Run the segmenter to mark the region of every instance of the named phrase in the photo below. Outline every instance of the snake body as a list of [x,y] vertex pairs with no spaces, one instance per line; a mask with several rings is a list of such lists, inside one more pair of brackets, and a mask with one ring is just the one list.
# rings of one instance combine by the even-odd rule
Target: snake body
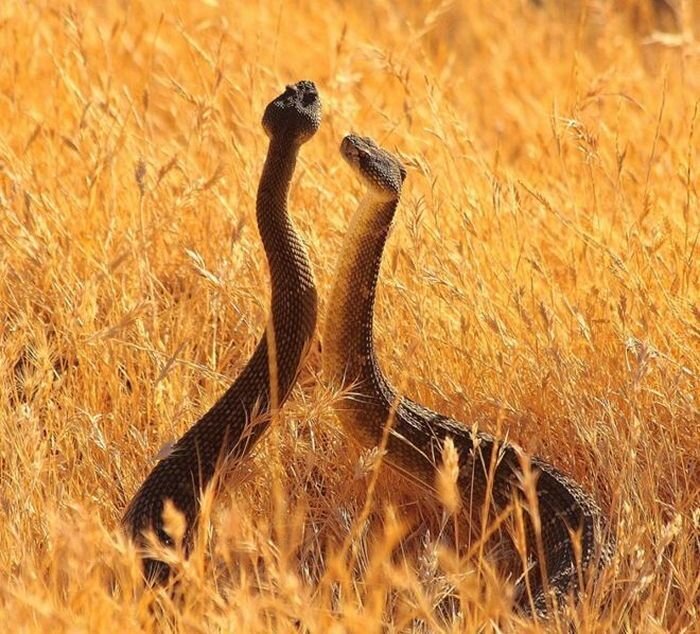
[[[341,153],[367,187],[363,200],[351,220],[335,275],[323,337],[323,371],[330,383],[342,392],[336,403],[337,415],[350,436],[366,447],[384,446],[387,463],[417,482],[434,490],[445,440],[451,438],[459,454],[459,473],[456,483],[466,510],[474,515],[493,517],[517,499],[524,511],[527,559],[530,565],[516,585],[516,604],[523,612],[544,614],[550,605],[578,588],[581,575],[612,546],[604,539],[604,522],[597,504],[578,484],[541,459],[526,457],[520,448],[481,432],[474,432],[451,418],[438,414],[399,394],[382,372],[375,353],[373,339],[373,315],[376,287],[384,248],[397,207],[406,172],[398,159],[367,138],[349,135],[342,142]],[[535,480],[535,499],[528,499],[523,489],[524,461],[529,461]]]
[[[241,459],[249,452],[268,426],[272,415],[283,404],[294,384],[314,332],[317,314],[317,294],[311,265],[304,246],[293,225],[288,212],[287,199],[299,149],[318,129],[321,116],[320,100],[315,85],[307,80],[290,86],[267,106],[262,122],[269,139],[269,146],[258,189],[256,206],[257,222],[269,267],[271,282],[271,313],[265,333],[259,341],[252,356],[236,380],[217,402],[177,442],[169,455],[156,464],[134,496],[123,517],[123,525],[138,545],[145,545],[147,533],[153,532],[161,543],[172,547],[174,539],[165,531],[162,517],[165,501],[169,499],[184,516],[186,525],[183,543],[187,551],[199,511],[201,494],[224,463]],[[145,556],[145,576],[152,582],[161,582],[168,578],[169,568],[164,562]]]

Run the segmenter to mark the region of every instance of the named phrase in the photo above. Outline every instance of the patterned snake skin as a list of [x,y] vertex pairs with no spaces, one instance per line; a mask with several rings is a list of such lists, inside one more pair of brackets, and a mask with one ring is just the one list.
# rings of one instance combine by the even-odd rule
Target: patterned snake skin
[[379,446],[388,425],[385,460],[412,479],[434,490],[436,473],[440,464],[445,438],[451,438],[459,454],[459,473],[457,482],[464,508],[473,517],[483,517],[484,509],[491,518],[517,500],[523,511],[526,537],[527,571],[516,584],[516,605],[523,613],[545,615],[548,608],[579,588],[579,576],[610,556],[613,546],[604,536],[604,521],[597,505],[576,483],[543,460],[530,458],[529,463],[537,481],[534,486],[536,501],[528,498],[521,485],[524,476],[523,463],[528,460],[519,447],[500,441],[485,433],[476,433],[454,420],[436,413],[398,394],[385,377],[378,364],[373,345],[373,315],[376,287],[384,247],[395,214],[406,173],[399,161],[368,138],[349,135],[342,142],[341,153],[367,187],[367,192],[351,221],[334,279],[323,339],[323,371],[332,386],[344,391],[336,404],[338,416],[349,435],[366,447]]
[[[272,416],[283,404],[295,382],[315,329],[317,313],[317,295],[312,269],[305,248],[295,230],[287,211],[287,198],[300,147],[314,135],[321,121],[321,104],[315,85],[307,80],[290,86],[267,106],[262,123],[270,141],[257,195],[257,223],[269,265],[271,280],[271,315],[268,325],[251,358],[237,379],[212,408],[181,437],[167,457],[158,462],[136,493],[124,515],[123,526],[139,546],[146,547],[148,533],[152,531],[163,545],[173,546],[173,538],[164,530],[162,514],[165,502],[168,498],[187,520],[183,548],[188,549],[199,511],[201,493],[213,479],[218,467],[246,456],[269,425]],[[152,583],[164,582],[169,576],[169,567],[163,562],[144,555],[145,576]]]

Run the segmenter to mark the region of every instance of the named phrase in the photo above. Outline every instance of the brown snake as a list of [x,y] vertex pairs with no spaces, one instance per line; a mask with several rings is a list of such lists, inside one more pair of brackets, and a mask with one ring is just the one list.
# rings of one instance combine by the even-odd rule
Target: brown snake
[[[295,382],[315,328],[317,313],[317,294],[311,265],[304,246],[293,225],[287,209],[287,199],[300,147],[316,133],[321,119],[321,104],[315,85],[307,80],[290,86],[267,106],[262,123],[270,142],[257,194],[257,223],[269,266],[271,281],[271,315],[265,332],[240,375],[214,406],[179,439],[168,456],[158,462],[134,496],[123,517],[123,526],[139,546],[146,547],[148,533],[153,532],[160,542],[167,546],[173,546],[173,539],[164,529],[162,513],[168,498],[184,516],[186,524],[183,546],[188,550],[199,511],[201,494],[214,477],[218,467],[246,456],[269,425],[272,415],[283,405]],[[164,582],[169,576],[169,566],[145,554],[145,577],[152,582]]]
[[343,392],[336,404],[337,414],[349,435],[366,447],[381,446],[385,432],[385,460],[413,480],[433,490],[445,440],[451,438],[459,454],[459,472],[457,483],[466,512],[492,518],[515,502],[523,509],[527,571],[516,584],[516,605],[525,613],[545,614],[548,607],[580,588],[579,578],[612,553],[612,541],[605,538],[604,519],[596,503],[578,484],[541,459],[533,457],[528,460],[535,479],[534,499],[528,498],[521,483],[525,480],[523,464],[528,459],[520,448],[481,432],[475,433],[455,420],[434,412],[399,394],[385,377],[378,363],[373,344],[373,316],[376,288],[384,248],[397,207],[406,173],[399,160],[367,138],[349,135],[342,142],[341,153],[366,186],[367,191],[350,224],[335,274],[335,283],[329,303],[323,340],[323,371],[332,385]]

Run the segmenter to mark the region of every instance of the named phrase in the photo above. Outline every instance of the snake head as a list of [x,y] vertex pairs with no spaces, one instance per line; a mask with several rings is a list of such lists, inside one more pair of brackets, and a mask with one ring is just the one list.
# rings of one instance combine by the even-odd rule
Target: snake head
[[314,83],[310,81],[301,81],[294,84],[288,85],[283,93],[270,102],[265,110],[262,121],[264,129],[270,139],[282,139],[300,145],[309,140],[317,130],[321,121],[321,103],[318,92]]
[[399,160],[392,154],[377,145],[375,141],[368,137],[363,137],[353,134],[348,134],[341,143],[340,150],[342,156],[376,196],[387,201],[398,199],[406,176],[406,170]]

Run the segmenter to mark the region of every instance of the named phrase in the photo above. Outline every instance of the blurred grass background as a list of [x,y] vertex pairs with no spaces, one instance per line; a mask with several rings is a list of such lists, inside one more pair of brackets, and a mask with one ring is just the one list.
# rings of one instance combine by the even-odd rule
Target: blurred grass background
[[[255,225],[254,199],[267,141],[259,123],[265,105],[290,81],[313,79],[324,101],[324,124],[303,150],[291,194],[292,214],[310,249],[323,302],[360,187],[336,151],[347,130],[369,135],[401,155],[410,172],[380,281],[376,328],[381,359],[386,372],[413,397],[464,422],[508,437],[572,475],[592,492],[614,521],[619,554],[591,595],[547,627],[557,631],[691,632],[700,611],[700,416],[698,408],[700,353],[698,166],[700,142],[700,8],[694,0],[355,2],[82,1],[62,2],[8,0],[0,5],[0,307],[0,619],[14,631],[541,631],[546,627],[511,614],[511,587],[484,558],[463,557],[467,529],[434,501],[354,447],[339,429],[314,351],[283,414],[204,519],[193,558],[178,565],[183,583],[175,594],[141,589],[134,552],[118,533],[118,519],[164,443],[179,436],[220,394],[245,364],[266,321],[269,277]],[[355,531],[350,554],[342,546],[348,531]]]

